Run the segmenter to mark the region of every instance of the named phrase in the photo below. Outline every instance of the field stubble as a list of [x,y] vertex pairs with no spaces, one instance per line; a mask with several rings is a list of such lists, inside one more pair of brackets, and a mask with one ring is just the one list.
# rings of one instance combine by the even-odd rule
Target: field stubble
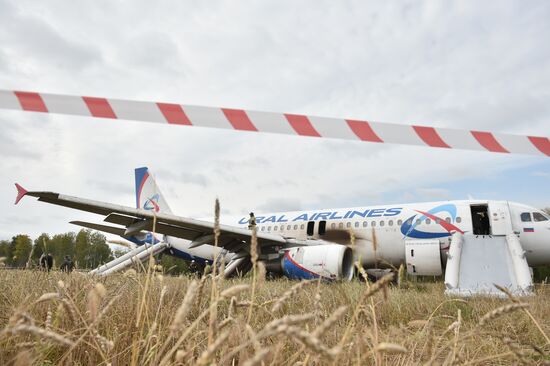
[[218,364],[222,365],[367,364],[390,365],[427,364],[550,364],[550,345],[548,338],[550,327],[550,287],[538,286],[534,297],[517,299],[476,298],[462,299],[445,297],[442,283],[404,283],[400,289],[385,279],[376,283],[353,281],[349,283],[300,282],[284,280],[265,281],[261,269],[249,278],[229,280],[211,274],[202,278],[164,276],[150,271],[139,273],[132,271],[99,279],[78,272],[70,274],[12,270],[0,270],[0,364],[29,364],[196,365]]

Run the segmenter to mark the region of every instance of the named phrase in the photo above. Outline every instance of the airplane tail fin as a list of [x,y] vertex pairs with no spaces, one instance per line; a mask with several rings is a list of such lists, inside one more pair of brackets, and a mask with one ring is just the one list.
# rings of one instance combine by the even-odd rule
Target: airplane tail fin
[[161,212],[164,213],[172,213],[168,205],[149,170],[147,167],[143,167],[135,169],[135,180],[136,202],[136,207],[153,211],[157,213]]

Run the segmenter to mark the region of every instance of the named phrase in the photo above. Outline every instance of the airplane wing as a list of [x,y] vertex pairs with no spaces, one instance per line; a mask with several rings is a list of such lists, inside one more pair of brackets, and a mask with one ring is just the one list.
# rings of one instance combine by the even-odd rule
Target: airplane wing
[[[164,213],[155,213],[151,211],[76,197],[53,192],[37,191],[28,191],[16,183],[18,192],[16,204],[25,196],[37,197],[39,201],[45,202],[105,216],[104,222],[120,225],[124,228],[80,222],[72,222],[78,225],[95,228],[109,232],[124,236],[131,236],[142,231],[153,231],[157,233],[185,239],[192,241],[191,247],[196,247],[203,244],[214,244],[214,222],[200,220]],[[250,230],[228,225],[220,225],[220,235],[218,245],[232,252],[240,250],[248,251],[252,233]],[[258,246],[268,246],[291,247],[307,245],[306,241],[262,232],[257,232]]]

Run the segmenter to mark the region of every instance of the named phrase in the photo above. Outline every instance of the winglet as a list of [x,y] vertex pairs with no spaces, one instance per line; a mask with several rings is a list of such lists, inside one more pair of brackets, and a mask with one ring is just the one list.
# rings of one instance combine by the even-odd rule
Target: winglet
[[17,183],[15,183],[15,185],[17,189],[17,196],[15,202],[15,204],[19,204],[17,203],[29,192],[22,187],[22,186]]

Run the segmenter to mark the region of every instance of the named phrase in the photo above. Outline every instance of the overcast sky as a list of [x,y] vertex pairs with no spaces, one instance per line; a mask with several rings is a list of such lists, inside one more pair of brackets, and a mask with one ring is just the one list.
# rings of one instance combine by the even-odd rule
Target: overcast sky
[[[286,112],[545,136],[550,136],[550,2],[546,1],[391,1],[148,1],[0,1],[0,88]],[[55,233],[78,229],[67,223],[75,219],[101,221],[101,217],[25,199],[16,207],[14,181],[31,190],[48,190],[131,206],[135,205],[133,168],[150,166],[176,214],[199,217],[211,215],[215,196],[220,198],[225,215],[267,210],[309,209],[469,198],[505,199],[543,207],[550,207],[550,158],[494,154],[227,131],[0,110],[0,238],[4,239],[20,233]]]

